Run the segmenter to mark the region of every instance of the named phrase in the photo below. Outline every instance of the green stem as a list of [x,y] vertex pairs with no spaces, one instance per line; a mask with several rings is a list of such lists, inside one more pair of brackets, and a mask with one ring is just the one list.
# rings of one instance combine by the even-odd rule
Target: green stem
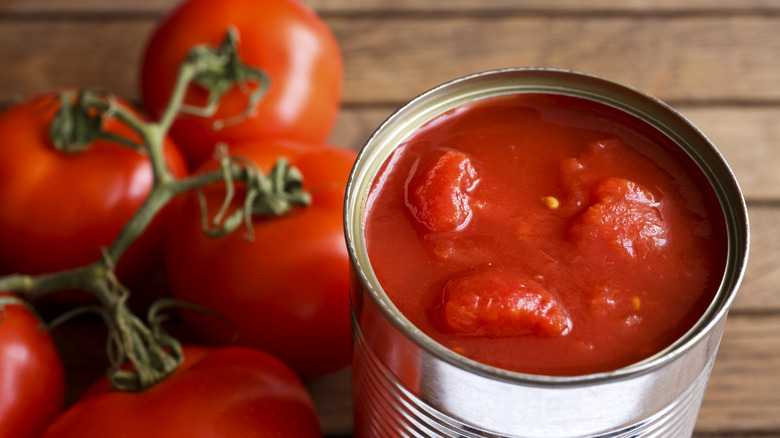
[[13,291],[21,294],[29,301],[34,301],[50,293],[62,290],[74,290],[76,289],[85,290],[92,286],[90,277],[103,275],[95,272],[96,268],[91,265],[86,267],[64,271],[37,275],[31,275],[13,274],[0,278],[0,291]]
[[186,96],[187,89],[195,77],[197,72],[195,65],[189,62],[185,62],[180,66],[176,82],[169,102],[158,123],[160,130],[164,132],[168,132],[178,114]]
[[[196,74],[196,67],[192,64],[185,61],[180,68],[172,95],[158,123],[144,121],[130,112],[116,107],[112,108],[117,118],[124,122],[140,136],[144,142],[152,164],[155,183],[150,194],[134,216],[124,226],[119,236],[108,249],[107,254],[112,261],[118,261],[130,245],[144,230],[164,206],[176,195],[190,188],[197,187],[218,181],[216,178],[191,177],[192,181],[188,183],[180,181],[172,175],[167,167],[164,152],[165,137],[183,103],[186,91]],[[97,107],[108,110],[103,101],[90,102]]]
[[[114,267],[135,239],[139,237],[164,206],[179,194],[222,181],[242,181],[246,187],[248,201],[234,214],[243,215],[248,223],[251,214],[283,214],[296,205],[306,205],[311,197],[302,188],[302,180],[299,172],[282,159],[267,178],[245,160],[223,156],[220,169],[179,179],[168,170],[164,154],[165,138],[177,115],[188,109],[184,101],[188,87],[194,82],[210,91],[210,109],[215,110],[221,96],[234,85],[253,80],[260,84],[250,98],[250,106],[241,117],[251,113],[268,86],[266,73],[240,63],[237,47],[238,35],[230,28],[222,45],[216,48],[201,46],[194,48],[181,67],[168,104],[158,122],[148,122],[133,111],[117,104],[112,95],[86,90],[75,95],[70,92],[61,98],[61,107],[50,128],[50,134],[56,149],[70,153],[78,153],[85,150],[96,139],[109,140],[146,153],[152,165],[154,184],[148,196],[132,218],[125,224],[118,237],[104,252],[103,257],[84,267],[40,275],[11,275],[0,278],[0,291],[16,292],[33,302],[50,293],[61,290],[82,290],[93,294],[101,304],[101,315],[109,319],[109,356],[112,360],[111,381],[115,387],[124,390],[143,390],[171,374],[181,362],[181,345],[151,320],[145,323],[129,310],[126,303],[130,292],[115,278]],[[140,143],[102,130],[102,123],[106,117],[113,117],[132,129],[141,139]],[[132,371],[122,370],[119,365],[128,359],[134,367]],[[222,232],[231,231],[223,225]]]
[[129,247],[144,231],[164,206],[174,197],[175,193],[169,189],[170,183],[165,182],[155,185],[149,195],[133,217],[126,223],[117,238],[105,252],[109,260],[115,263],[120,259]]

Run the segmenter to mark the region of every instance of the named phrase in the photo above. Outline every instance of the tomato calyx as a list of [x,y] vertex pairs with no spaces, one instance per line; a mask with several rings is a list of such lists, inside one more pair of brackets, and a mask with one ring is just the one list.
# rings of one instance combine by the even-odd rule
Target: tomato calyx
[[[92,142],[103,139],[135,149],[142,152],[144,147],[133,140],[107,132],[103,128],[104,119],[112,116],[116,103],[112,94],[91,90],[81,90],[77,92],[67,91],[60,94],[58,101],[60,106],[49,127],[49,136],[55,149],[62,152],[71,153],[79,153],[87,149]],[[108,106],[108,111],[99,111],[93,106],[100,101],[106,102]]]
[[[247,227],[249,241],[253,239],[252,216],[281,216],[288,213],[296,206],[305,207],[311,204],[311,194],[303,188],[303,174],[284,157],[279,157],[271,170],[265,176],[253,161],[228,155],[226,146],[220,145],[217,150],[221,170],[226,187],[226,194],[221,208],[212,221],[208,221],[208,216],[205,197],[199,192],[202,220],[202,231],[211,238],[221,237],[234,231],[243,224]],[[235,194],[233,175],[237,169],[243,171],[242,176],[246,192],[243,205],[226,218],[227,210]]]
[[72,93],[63,93],[60,99],[61,106],[51,123],[49,131],[50,137],[55,148],[59,151],[69,152],[74,153],[83,151],[90,143],[99,138],[99,133],[101,129],[102,119],[99,115],[84,111],[81,106],[72,102]]
[[[205,45],[198,45],[191,49],[181,69],[190,69],[194,71],[192,82],[209,92],[207,103],[202,107],[185,104],[181,106],[181,112],[203,117],[212,117],[216,112],[223,95],[236,85],[248,95],[248,104],[243,112],[227,119],[214,121],[212,129],[217,130],[230,125],[237,124],[253,114],[260,100],[270,85],[270,79],[264,71],[244,64],[241,60],[238,48],[239,42],[238,31],[232,26],[227,28],[225,37],[220,46],[216,47]],[[250,90],[248,85],[251,81],[258,85],[254,90]]]

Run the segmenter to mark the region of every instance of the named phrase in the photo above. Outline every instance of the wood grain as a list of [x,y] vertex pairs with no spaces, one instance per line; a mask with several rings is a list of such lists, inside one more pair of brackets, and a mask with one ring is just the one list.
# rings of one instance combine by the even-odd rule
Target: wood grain
[[[334,18],[327,20],[343,49],[346,69],[344,96],[345,103],[403,102],[429,88],[459,76],[488,69],[515,66],[542,66],[583,70],[629,84],[665,100],[744,101],[777,103],[780,99],[780,87],[776,86],[780,71],[780,19],[773,16],[746,16],[701,18],[623,17],[510,17],[455,17],[439,20],[420,18]],[[73,20],[53,18],[29,19],[0,20],[0,40],[16,43],[0,45],[0,60],[6,61],[0,75],[0,100],[52,86],[100,87],[108,89],[130,100],[137,99],[136,75],[141,51],[155,20],[142,18]]]
[[488,69],[519,66],[542,66],[586,71],[632,85],[665,100],[746,100],[762,102],[773,101],[780,97],[780,89],[775,86],[780,70],[774,59],[780,52],[780,27],[776,19],[764,17],[702,18],[639,18],[519,17],[511,16],[506,18],[455,18],[444,20],[410,19],[390,19],[332,20],[331,24],[346,54],[347,79],[345,85],[346,102],[390,101],[410,97],[433,86],[458,76]]
[[780,200],[780,106],[760,107],[738,106],[718,106],[714,105],[691,107],[681,105],[676,108],[701,130],[721,152],[733,171],[746,197],[753,201],[771,201]]
[[67,87],[104,89],[131,100],[137,99],[137,77],[142,47],[153,25],[153,20],[126,20],[74,21],[63,19],[26,20],[0,20],[0,41],[14,41],[14,44],[0,44],[0,60],[4,67],[0,76],[0,100],[11,101],[24,95],[52,88]]
[[749,204],[748,209],[751,227],[751,245],[745,277],[733,304],[733,312],[766,313],[780,313],[780,256],[780,205]]
[[772,432],[780,436],[780,415],[777,407],[780,406],[780,316],[776,315],[759,317],[730,315],[727,321],[724,336],[702,406],[696,429],[703,432],[728,431],[753,431]]
[[[467,0],[450,0],[446,2],[430,0],[306,0],[304,2],[321,14],[349,14],[373,12],[419,13],[424,12],[440,14],[451,12],[486,13],[502,13],[511,12],[544,13],[564,12],[574,14],[586,12],[607,14],[660,12],[671,13],[755,12],[780,10],[780,1],[776,0],[690,0],[682,2],[677,0],[637,0],[628,2],[621,0],[559,0],[552,2],[545,0],[483,0],[479,1]],[[67,13],[89,14],[130,13],[161,14],[176,4],[178,0],[138,0],[130,2],[123,0],[1,0],[0,5],[0,13],[16,14]]]

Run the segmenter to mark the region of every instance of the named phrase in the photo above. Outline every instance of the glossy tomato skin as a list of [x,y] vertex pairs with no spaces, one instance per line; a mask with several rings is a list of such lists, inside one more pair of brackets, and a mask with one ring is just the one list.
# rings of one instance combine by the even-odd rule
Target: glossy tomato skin
[[[258,138],[281,137],[317,144],[325,141],[334,124],[340,103],[343,75],[342,57],[336,40],[324,23],[314,12],[297,0],[184,0],[161,21],[148,42],[143,59],[141,75],[141,93],[146,108],[153,118],[159,117],[168,102],[180,64],[193,46],[203,44],[218,46],[222,41],[230,25],[239,31],[239,53],[245,64],[262,70],[270,77],[270,86],[262,98],[256,112],[242,121],[215,131],[212,127],[214,121],[229,119],[243,112],[248,102],[246,94],[237,87],[227,92],[216,115],[210,118],[181,114],[172,128],[171,135],[181,146],[191,166],[195,167],[209,158],[216,143],[220,141],[230,143]],[[185,102],[201,106],[206,102],[207,92],[194,84],[188,92]]]
[[[184,352],[182,361],[177,370],[179,373],[187,369],[200,360],[206,355],[213,351],[213,348],[206,346],[194,344],[183,345]],[[96,381],[85,390],[80,396],[77,401],[83,401],[87,399],[114,391],[108,378],[104,377]],[[131,370],[132,366],[126,362],[122,368],[127,370]]]
[[[48,334],[42,330],[40,321],[22,304],[6,304],[4,308],[0,330],[0,438],[36,438],[46,426],[56,418],[64,407],[65,397],[65,381],[62,363],[54,344]],[[0,298],[9,296],[9,294],[0,293]]]
[[[0,275],[18,273],[34,275],[79,267],[96,261],[101,255],[101,249],[113,243],[123,227],[145,200],[153,185],[152,169],[148,156],[128,147],[96,140],[84,152],[68,153],[55,150],[48,136],[49,125],[60,104],[53,92],[32,97],[0,114],[0,132],[4,136],[0,146],[0,223]],[[131,282],[159,263],[160,246],[165,229],[167,211],[163,210],[141,237],[133,243],[118,264],[117,273],[122,281]],[[176,176],[187,175],[187,170],[182,154],[169,140],[164,147],[166,163]],[[103,126],[112,133],[131,138],[135,135],[127,126],[115,120],[107,120]],[[130,105],[117,99],[118,104],[130,109]]]
[[[289,141],[266,141],[240,144],[230,149],[231,155],[245,157],[254,161],[266,173],[278,157],[283,155],[304,174],[304,188],[312,193],[313,201],[310,206],[296,209],[287,215],[271,218],[254,218],[253,225],[254,240],[246,241],[247,229],[241,228],[226,236],[214,240],[201,232],[201,216],[197,198],[194,194],[183,200],[176,217],[177,226],[172,228],[166,241],[166,267],[173,296],[209,308],[231,321],[237,335],[236,343],[266,351],[283,360],[303,378],[319,376],[339,369],[349,363],[351,349],[348,286],[349,260],[343,235],[342,212],[345,187],[355,156],[354,151],[322,145],[313,146]],[[232,328],[214,317],[193,312],[185,314],[185,321],[203,340],[220,345],[231,341]],[[224,197],[224,183],[204,189],[208,201],[210,218],[214,216]],[[233,209],[243,201],[243,187],[238,187]],[[216,162],[208,162],[199,172],[216,168]]]
[[44,432],[41,438],[102,438],[106,437],[123,438],[140,437],[237,438],[270,437],[309,438],[322,436],[312,400],[298,377],[284,364],[268,354],[252,349],[233,347],[209,351],[197,346],[184,346],[185,362],[174,375],[140,393],[105,391],[105,380],[95,384],[101,387],[73,405]]

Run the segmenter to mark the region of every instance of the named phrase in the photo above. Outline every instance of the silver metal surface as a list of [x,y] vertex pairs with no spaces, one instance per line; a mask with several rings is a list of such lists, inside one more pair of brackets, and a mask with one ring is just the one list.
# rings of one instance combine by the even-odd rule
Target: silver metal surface
[[[555,69],[507,69],[476,74],[447,83],[423,94],[396,112],[374,133],[360,153],[349,181],[345,203],[345,232],[353,267],[351,291],[354,345],[355,437],[690,437],[720,341],[727,312],[744,274],[749,242],[747,209],[736,179],[718,151],[703,134],[678,113],[660,101],[629,87],[591,75]],[[414,326],[392,304],[373,273],[363,237],[363,227],[366,197],[379,169],[392,150],[421,125],[449,109],[482,97],[524,92],[564,94],[600,102],[630,113],[658,128],[678,144],[699,165],[720,200],[728,235],[728,251],[725,274],[715,299],[695,326],[670,347],[641,362],[610,372],[568,377],[531,375],[502,370],[470,360],[438,344]]]

